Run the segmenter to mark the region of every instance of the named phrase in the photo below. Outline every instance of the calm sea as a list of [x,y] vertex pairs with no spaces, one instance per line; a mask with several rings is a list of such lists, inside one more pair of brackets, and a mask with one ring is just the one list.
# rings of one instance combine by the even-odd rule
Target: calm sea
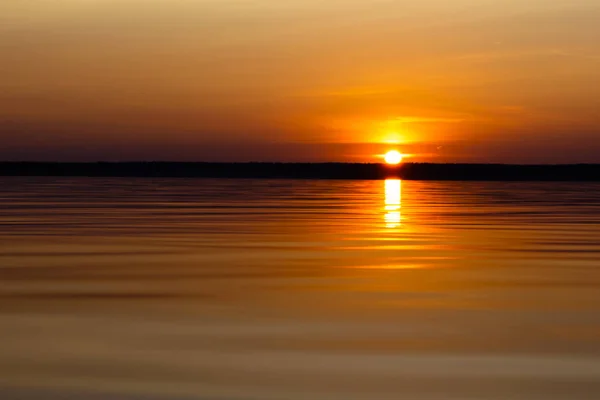
[[376,181],[0,178],[0,398],[5,399],[321,399],[474,399],[600,399],[600,185],[571,183],[493,183]]

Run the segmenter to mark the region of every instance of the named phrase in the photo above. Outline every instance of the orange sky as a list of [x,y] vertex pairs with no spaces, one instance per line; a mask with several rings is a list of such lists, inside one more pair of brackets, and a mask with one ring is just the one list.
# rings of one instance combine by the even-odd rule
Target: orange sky
[[378,161],[376,155],[392,147],[412,155],[412,161],[455,162],[600,162],[600,37],[600,3],[596,0],[416,0],[234,0],[4,0],[0,6],[0,160],[73,160]]

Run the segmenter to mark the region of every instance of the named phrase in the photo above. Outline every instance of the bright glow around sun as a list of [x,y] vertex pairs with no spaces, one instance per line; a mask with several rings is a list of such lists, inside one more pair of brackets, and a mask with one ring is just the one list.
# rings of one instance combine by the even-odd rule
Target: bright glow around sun
[[385,154],[384,158],[386,163],[389,164],[394,165],[398,164],[402,161],[403,157],[401,153],[395,150],[391,150]]

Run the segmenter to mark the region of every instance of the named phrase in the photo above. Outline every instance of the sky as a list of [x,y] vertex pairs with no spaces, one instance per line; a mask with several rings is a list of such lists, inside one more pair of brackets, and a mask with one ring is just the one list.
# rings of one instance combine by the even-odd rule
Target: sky
[[186,161],[317,161],[378,162],[380,153],[396,148],[415,162],[581,163],[600,161],[600,1],[590,0],[219,0],[1,0],[0,5],[0,160],[79,161],[159,160]]

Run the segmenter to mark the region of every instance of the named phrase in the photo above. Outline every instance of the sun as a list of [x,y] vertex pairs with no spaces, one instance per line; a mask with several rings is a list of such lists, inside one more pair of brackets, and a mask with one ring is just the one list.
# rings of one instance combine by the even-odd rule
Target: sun
[[395,150],[390,150],[385,154],[384,159],[386,163],[392,165],[396,165],[402,162],[403,157],[401,153]]

